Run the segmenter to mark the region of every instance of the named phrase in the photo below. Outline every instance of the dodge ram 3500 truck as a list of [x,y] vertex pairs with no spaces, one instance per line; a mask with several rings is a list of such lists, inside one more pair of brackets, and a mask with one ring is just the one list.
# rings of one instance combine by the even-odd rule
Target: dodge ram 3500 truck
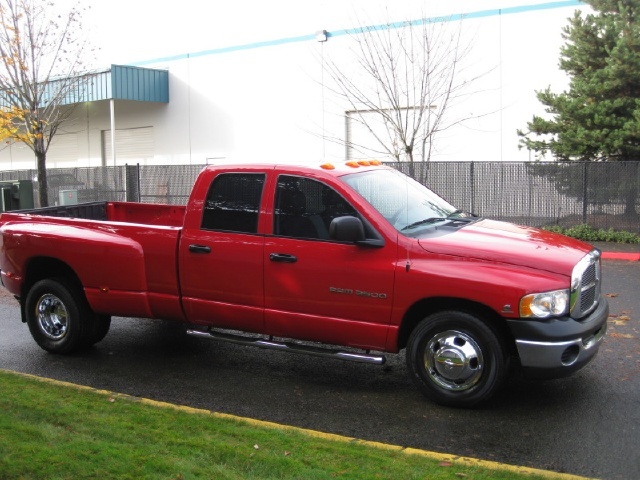
[[108,202],[3,214],[0,218],[0,263],[2,284],[19,300],[23,318],[38,345],[47,351],[63,354],[98,343],[108,332],[112,316],[166,319],[186,323],[188,334],[249,345],[378,364],[385,362],[384,352],[396,353],[405,348],[409,374],[424,394],[439,404],[468,407],[488,399],[503,383],[511,361],[533,376],[560,377],[576,371],[593,359],[605,334],[609,306],[601,294],[600,253],[585,243],[545,231],[476,217],[456,209],[424,186],[393,169],[372,161],[310,167],[278,165],[207,166],[198,176],[186,206]]

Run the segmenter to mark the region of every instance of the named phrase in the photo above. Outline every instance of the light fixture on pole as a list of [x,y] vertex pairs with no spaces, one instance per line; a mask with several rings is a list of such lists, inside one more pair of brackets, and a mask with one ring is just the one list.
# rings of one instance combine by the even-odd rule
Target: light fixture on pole
[[328,38],[328,32],[325,30],[320,30],[316,32],[315,37],[316,41],[321,42],[326,42]]

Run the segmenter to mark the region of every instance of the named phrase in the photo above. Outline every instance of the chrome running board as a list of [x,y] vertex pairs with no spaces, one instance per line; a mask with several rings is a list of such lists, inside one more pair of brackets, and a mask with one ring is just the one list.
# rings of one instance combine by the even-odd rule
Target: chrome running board
[[386,362],[386,357],[382,355],[361,354],[350,352],[306,345],[288,342],[284,343],[258,338],[247,337],[229,333],[212,330],[204,331],[189,329],[186,334],[198,337],[203,337],[232,343],[245,346],[253,346],[266,349],[276,350],[338,359],[355,362],[382,365]]

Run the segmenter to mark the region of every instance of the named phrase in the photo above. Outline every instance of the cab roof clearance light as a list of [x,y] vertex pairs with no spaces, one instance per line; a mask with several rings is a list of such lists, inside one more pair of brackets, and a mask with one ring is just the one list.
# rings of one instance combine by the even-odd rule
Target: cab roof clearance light
[[[379,160],[360,160],[358,161],[351,161],[345,162],[345,165],[351,168],[358,168],[362,166],[380,166],[384,164]],[[333,164],[329,163],[325,163],[321,165],[320,164],[320,168],[327,170],[332,170],[336,168]]]

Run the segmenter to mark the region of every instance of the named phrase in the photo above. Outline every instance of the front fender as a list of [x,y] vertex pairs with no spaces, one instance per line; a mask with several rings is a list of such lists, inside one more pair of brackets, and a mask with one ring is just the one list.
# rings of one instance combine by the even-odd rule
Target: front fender
[[568,288],[570,279],[566,276],[537,269],[472,259],[448,256],[435,256],[425,259],[412,260],[408,269],[405,263],[399,263],[396,270],[396,287],[394,291],[394,303],[387,345],[388,349],[397,349],[403,339],[426,314],[442,309],[471,311],[482,316],[490,315],[495,318],[519,318],[519,301],[525,295],[534,292]]
[[396,306],[409,306],[426,298],[435,297],[460,298],[484,305],[502,316],[509,318],[517,318],[520,299],[530,293],[569,288],[570,277],[537,269],[491,262],[466,259],[457,257],[413,261],[409,269],[399,269],[396,278]]

